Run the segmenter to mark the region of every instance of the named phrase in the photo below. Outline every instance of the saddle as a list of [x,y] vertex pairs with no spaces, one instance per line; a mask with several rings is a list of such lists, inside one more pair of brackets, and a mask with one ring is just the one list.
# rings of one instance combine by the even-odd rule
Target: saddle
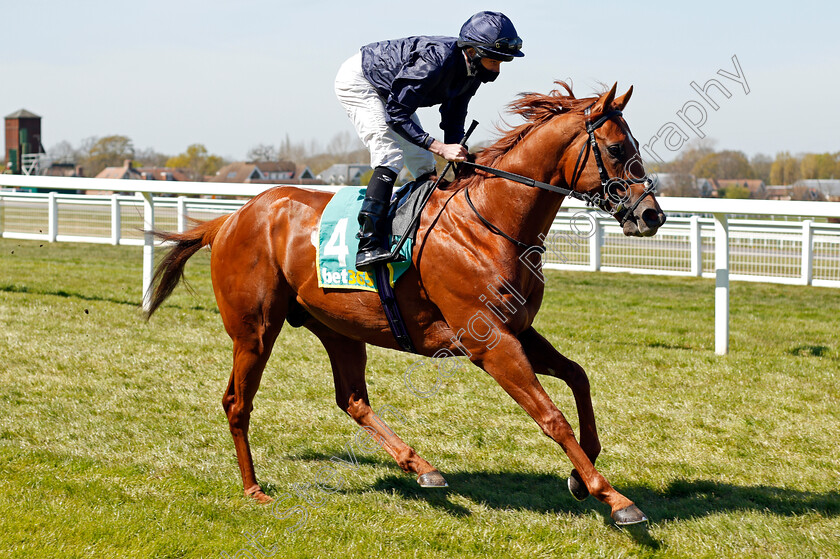
[[[399,188],[392,196],[387,217],[391,225],[390,247],[403,243],[397,260],[375,266],[371,273],[356,270],[354,256],[358,248],[358,240],[355,236],[355,221],[350,216],[356,216],[365,192],[365,188],[349,187],[340,189],[333,197],[325,209],[319,222],[316,261],[319,288],[377,291],[391,330],[401,348],[412,353],[417,353],[405,328],[405,323],[397,305],[393,287],[397,280],[411,265],[411,254],[419,222],[415,217],[422,211],[429,192],[436,184],[432,181],[412,181]],[[403,236],[409,237],[401,242]]]

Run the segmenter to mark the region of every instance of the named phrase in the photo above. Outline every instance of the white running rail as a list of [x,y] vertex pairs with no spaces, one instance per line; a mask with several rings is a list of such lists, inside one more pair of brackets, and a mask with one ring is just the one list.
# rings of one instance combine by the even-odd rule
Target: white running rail
[[[828,222],[828,218],[840,218],[840,202],[817,202],[711,199],[658,197],[659,202],[669,219],[653,238],[624,237],[616,221],[573,200],[566,200],[546,240],[547,250],[542,262],[546,268],[712,277],[716,279],[715,294],[716,354],[728,353],[729,307],[729,279],[835,287],[840,287],[840,224]],[[71,191],[116,191],[133,195],[82,195],[51,192],[42,194],[0,190],[0,234],[5,238],[135,245],[143,246],[143,308],[148,306],[156,242],[148,230],[156,229],[184,231],[188,217],[204,220],[233,211],[272,185],[255,184],[93,179],[11,175],[0,175],[0,187]],[[304,187],[333,192],[339,187],[330,185],[308,185]],[[197,196],[237,196],[245,199],[210,199]],[[152,197],[154,192],[170,197]]]

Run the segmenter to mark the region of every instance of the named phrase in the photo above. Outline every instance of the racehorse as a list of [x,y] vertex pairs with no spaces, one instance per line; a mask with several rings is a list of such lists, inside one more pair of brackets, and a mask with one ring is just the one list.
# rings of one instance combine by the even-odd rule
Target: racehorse
[[[477,169],[463,171],[446,187],[435,190],[423,212],[411,258],[413,264],[394,288],[415,351],[424,356],[465,356],[488,373],[566,453],[574,466],[567,485],[578,500],[591,495],[610,506],[612,519],[621,526],[648,520],[633,502],[613,488],[594,465],[600,449],[587,375],[581,366],[562,355],[531,326],[543,299],[544,284],[524,252],[541,246],[565,197],[559,192],[524,185]],[[331,193],[281,185],[259,194],[235,212],[198,225],[184,233],[156,233],[175,245],[156,267],[148,319],[182,279],[186,261],[204,246],[211,246],[211,275],[215,296],[225,329],[233,342],[233,369],[222,401],[235,446],[245,494],[265,503],[272,500],[258,485],[248,440],[249,419],[263,371],[284,322],[310,329],[327,350],[334,378],[336,404],[376,439],[405,472],[414,473],[423,487],[447,486],[442,474],[397,436],[371,408],[365,382],[366,344],[399,350],[376,293],[319,288],[314,234]],[[564,91],[523,94],[509,106],[525,122],[506,131],[498,141],[478,154],[476,162],[591,197],[617,217],[625,235],[651,236],[666,220],[647,182],[637,143],[621,113],[633,91],[616,98],[616,86],[595,98],[576,98],[567,83],[557,81]],[[580,440],[538,381],[537,374],[561,378],[573,391],[580,423]],[[483,293],[490,286],[498,299],[491,309]]]

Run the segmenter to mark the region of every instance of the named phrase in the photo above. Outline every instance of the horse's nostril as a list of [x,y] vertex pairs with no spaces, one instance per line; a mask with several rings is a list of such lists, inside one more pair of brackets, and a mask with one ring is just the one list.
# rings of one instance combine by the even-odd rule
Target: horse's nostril
[[662,218],[660,221],[660,213],[650,207],[649,209],[644,210],[641,217],[643,222],[650,228],[654,228],[658,227],[664,223],[664,214],[662,214]]

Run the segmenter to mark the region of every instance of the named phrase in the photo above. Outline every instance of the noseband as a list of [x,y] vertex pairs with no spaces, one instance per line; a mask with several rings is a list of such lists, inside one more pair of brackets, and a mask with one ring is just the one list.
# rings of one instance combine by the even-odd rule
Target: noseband
[[[581,161],[585,159],[586,152],[591,149],[598,169],[602,188],[604,193],[604,200],[596,198],[596,202],[592,202],[591,198],[586,201],[592,205],[597,203],[599,207],[612,215],[625,211],[619,223],[623,226],[642,201],[655,190],[655,183],[647,175],[643,177],[626,179],[620,178],[610,178],[603,163],[601,152],[595,137],[595,131],[611,119],[623,115],[621,110],[613,110],[605,113],[593,123],[589,118],[591,106],[585,109],[585,123],[589,141],[582,146],[575,164],[572,176],[571,187],[573,191],[584,168],[580,166]],[[625,208],[623,196],[614,209],[610,210],[607,205],[607,200],[609,193],[608,187],[613,183],[617,183],[625,185],[640,184],[644,183],[646,185],[643,192],[629,208]]]

